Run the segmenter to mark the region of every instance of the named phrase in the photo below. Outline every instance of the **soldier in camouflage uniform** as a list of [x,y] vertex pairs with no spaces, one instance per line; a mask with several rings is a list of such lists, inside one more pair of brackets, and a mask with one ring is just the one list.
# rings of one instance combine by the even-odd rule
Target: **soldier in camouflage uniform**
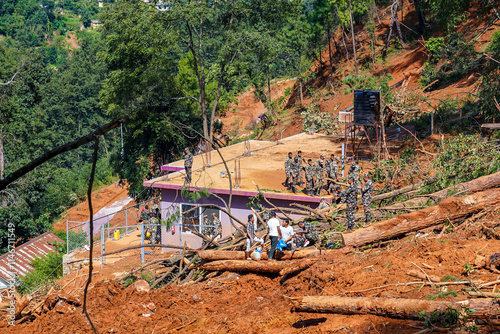
[[320,157],[314,164],[313,171],[314,169],[314,194],[318,196],[321,194],[321,191],[323,187],[324,177],[324,157],[323,153]]
[[346,212],[347,226],[347,230],[353,230],[355,221],[354,212],[357,206],[358,189],[355,182],[354,177],[350,176],[348,182],[350,185],[345,194],[343,198],[342,203],[346,203]]
[[296,231],[296,237],[300,240],[299,242],[302,247],[308,246],[309,245],[313,245],[318,242],[319,242],[319,234],[316,228],[309,223],[308,222],[304,223],[305,222],[301,221],[298,224],[299,228]]
[[370,179],[368,173],[366,173],[363,178],[365,183],[365,185],[362,189],[362,201],[364,209],[365,217],[365,223],[367,224],[370,222],[371,218],[371,210],[370,205],[371,207],[373,193],[374,189],[373,187],[373,183]]
[[290,152],[289,151],[288,156],[285,161],[285,166],[286,180],[284,184],[284,186],[288,188],[290,191],[292,184],[292,165],[294,160],[292,157],[292,152]]
[[305,162],[305,160],[302,156],[302,151],[298,151],[296,157],[295,155],[294,160],[297,159],[299,164],[299,169],[298,180],[296,183],[297,185],[302,186],[302,176],[303,162]]
[[348,178],[351,177],[355,178],[354,179],[354,181],[359,192],[361,186],[360,177],[361,168],[357,165],[356,161],[352,161],[352,164],[348,172]]
[[296,187],[299,182],[299,178],[301,163],[299,160],[298,156],[295,156],[292,165],[292,169],[293,181],[292,188],[291,190],[295,193],[297,193]]
[[310,159],[309,158],[305,167],[306,190],[306,194],[310,196],[313,196],[313,171],[312,160]]
[[193,162],[193,155],[190,153],[189,148],[186,147],[184,151],[183,157],[184,161],[185,170],[186,172],[186,176],[185,180],[188,184],[191,183],[192,168]]
[[215,226],[209,220],[208,216],[205,216],[203,221],[202,234],[208,237],[211,237],[215,235]]
[[320,210],[330,207],[330,205],[326,200],[325,198],[321,198],[320,201],[319,205],[318,205],[317,209]]
[[212,215],[212,223],[215,227],[215,235],[217,235],[220,237],[222,237],[222,226],[221,222],[214,212]]
[[326,175],[330,180],[327,181],[327,192],[332,193],[334,189],[334,181],[332,180],[338,180],[339,171],[338,170],[338,165],[336,160],[334,156],[334,154],[331,154],[330,158],[326,161],[325,166]]

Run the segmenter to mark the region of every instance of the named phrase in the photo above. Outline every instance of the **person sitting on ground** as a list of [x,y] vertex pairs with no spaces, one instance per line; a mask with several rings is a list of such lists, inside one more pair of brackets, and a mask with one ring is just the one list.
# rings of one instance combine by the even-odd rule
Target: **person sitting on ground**
[[269,236],[271,241],[271,245],[270,249],[268,253],[268,260],[271,261],[273,260],[275,254],[279,239],[282,238],[279,220],[276,218],[276,214],[273,210],[270,215],[272,217],[268,220],[267,225],[267,232]]
[[298,225],[299,229],[295,233],[300,237],[304,238],[304,242],[303,247],[316,244],[319,240],[319,235],[315,227],[310,224],[310,223],[301,221]]
[[250,214],[249,216],[248,214],[248,220],[246,228],[246,244],[245,257],[247,260],[251,260],[250,256],[250,252],[252,244],[255,242],[262,244],[264,243],[264,239],[258,238],[255,234],[256,227],[254,215]]
[[293,241],[294,231],[293,227],[289,225],[289,219],[285,218],[283,221],[281,228],[280,226],[281,232],[281,234],[283,239],[287,245],[286,249],[288,250],[292,250],[293,246]]

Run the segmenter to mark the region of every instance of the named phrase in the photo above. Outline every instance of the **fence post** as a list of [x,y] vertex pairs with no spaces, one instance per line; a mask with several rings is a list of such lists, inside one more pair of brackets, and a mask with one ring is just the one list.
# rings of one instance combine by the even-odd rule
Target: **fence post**
[[109,223],[110,219],[108,214],[107,219],[108,234],[108,238],[110,238],[110,225]]
[[66,247],[67,248],[66,251],[67,255],[69,252],[69,230],[68,225],[69,227],[68,220],[67,218],[66,223],[66,230],[67,234]]
[[126,233],[125,231],[126,235],[128,232],[128,217],[127,212],[128,214],[128,208],[126,208],[125,211],[126,229]]
[[103,224],[101,222],[101,268],[103,268],[103,266],[105,259],[104,255],[105,251],[105,247],[104,232]]
[[[144,224],[141,224],[141,245],[143,246],[144,244]],[[145,261],[145,252],[144,247],[142,247],[141,250],[141,262],[144,263]]]

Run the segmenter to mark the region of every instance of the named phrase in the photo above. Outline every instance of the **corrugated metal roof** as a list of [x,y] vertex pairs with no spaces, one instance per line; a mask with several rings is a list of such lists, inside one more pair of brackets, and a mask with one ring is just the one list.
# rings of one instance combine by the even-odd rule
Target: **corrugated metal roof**
[[[21,245],[16,247],[16,257],[13,266],[18,276],[24,276],[34,269],[30,264],[31,261],[37,257],[44,257],[50,252],[55,250],[54,246],[48,244],[48,242],[52,243],[55,241],[62,243],[63,241],[51,232],[46,232],[41,235]],[[0,258],[0,278],[9,279],[11,270],[9,262],[8,253],[1,255]]]

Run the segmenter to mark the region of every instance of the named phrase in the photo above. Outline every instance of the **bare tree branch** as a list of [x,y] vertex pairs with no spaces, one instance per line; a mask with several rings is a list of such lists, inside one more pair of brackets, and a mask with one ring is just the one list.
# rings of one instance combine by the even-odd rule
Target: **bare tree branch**
[[19,72],[16,72],[8,82],[4,83],[0,83],[0,86],[5,86],[16,82],[14,80],[15,78]]
[[89,272],[87,281],[85,286],[84,291],[83,312],[87,318],[95,334],[99,334],[91,319],[87,311],[87,300],[88,288],[90,284],[92,279],[93,263],[93,233],[94,229],[93,220],[92,193],[92,188],[94,180],[96,165],[98,156],[99,140],[99,136],[95,135],[94,137],[95,143],[94,147],[93,160],[92,168],[90,176],[88,189],[87,194],[89,209],[90,218],[89,221],[90,244],[89,257]]
[[5,189],[9,184],[31,171],[45,162],[56,156],[60,154],[77,148],[90,142],[95,140],[96,137],[100,136],[114,128],[115,128],[120,124],[126,121],[126,119],[117,119],[105,125],[100,127],[93,132],[72,142],[67,143],[52,150],[46,153],[10,174],[6,177],[0,181],[0,191]]

